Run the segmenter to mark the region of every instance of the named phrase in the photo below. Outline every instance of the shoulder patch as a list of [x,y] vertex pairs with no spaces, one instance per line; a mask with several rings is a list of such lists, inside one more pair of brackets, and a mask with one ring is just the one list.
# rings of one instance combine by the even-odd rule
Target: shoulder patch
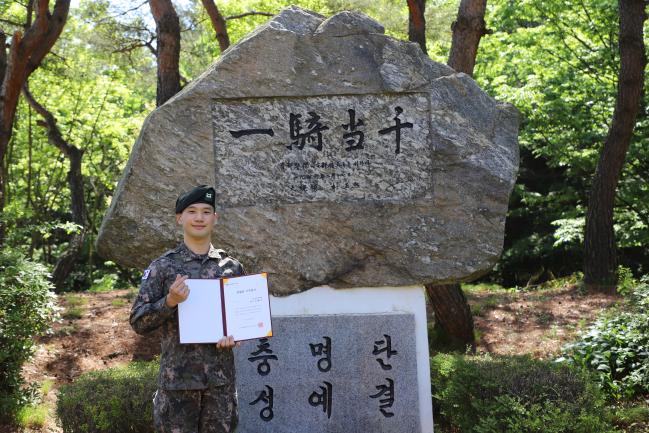
[[143,274],[142,279],[142,280],[146,280],[148,277],[150,273],[150,269],[146,269]]

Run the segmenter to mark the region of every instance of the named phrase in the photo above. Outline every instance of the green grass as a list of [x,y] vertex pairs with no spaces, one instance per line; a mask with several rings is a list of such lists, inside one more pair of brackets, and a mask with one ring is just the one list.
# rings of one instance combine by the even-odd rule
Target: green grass
[[506,288],[500,285],[491,283],[466,283],[461,285],[463,292],[467,294],[474,293],[483,293],[487,292],[492,293],[514,293],[518,290],[515,288]]
[[516,288],[506,288],[496,284],[478,283],[480,284],[462,284],[462,289],[469,301],[473,316],[484,316],[488,311],[497,307],[500,305],[507,304],[514,300],[517,292]]
[[75,307],[67,307],[62,316],[65,319],[80,319],[83,315],[83,310],[81,307],[73,306]]
[[115,299],[111,301],[111,305],[114,307],[122,307],[128,305],[128,302],[124,299]]
[[46,404],[40,404],[33,406],[31,405],[22,407],[19,411],[17,415],[17,422],[20,427],[25,428],[42,428],[45,424],[48,412],[48,408]]
[[628,402],[624,403],[624,406],[614,407],[610,414],[611,421],[617,426],[622,428],[627,433],[646,433],[649,429],[649,408],[644,401],[637,401],[633,402]]
[[487,312],[487,311],[495,308],[500,305],[509,301],[509,300],[499,296],[489,296],[485,298],[471,298],[471,311],[474,316],[484,316]]
[[77,295],[71,294],[69,294],[64,297],[64,301],[67,306],[74,307],[78,307],[84,305],[88,302],[87,298]]
[[482,340],[483,335],[481,331],[476,328],[474,328],[474,336],[475,342],[476,344],[480,344]]
[[52,389],[55,383],[55,381],[51,379],[46,379],[41,383],[40,390],[42,395],[45,396],[49,394],[49,393]]

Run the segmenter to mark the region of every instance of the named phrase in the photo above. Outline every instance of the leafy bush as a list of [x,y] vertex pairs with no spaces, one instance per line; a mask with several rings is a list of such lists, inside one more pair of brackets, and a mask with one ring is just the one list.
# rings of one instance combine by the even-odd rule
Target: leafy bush
[[64,386],[60,389],[56,410],[59,421],[65,433],[110,433],[117,432],[150,433],[154,432],[152,414],[152,400],[156,387],[156,379],[159,367],[158,362],[135,362],[125,366],[87,373],[79,377],[74,383]]
[[523,357],[474,357],[459,355],[440,354],[431,359],[432,379],[434,403],[440,410],[440,419],[466,433],[514,433],[527,432],[560,433],[602,433],[615,431],[602,416],[601,411],[604,401],[601,393],[585,373],[565,365]]
[[563,355],[559,360],[584,367],[595,372],[602,387],[613,399],[630,398],[638,395],[649,394],[649,280],[645,276],[638,285],[629,294],[628,310],[605,316],[599,319],[582,334],[577,342],[568,345],[564,348]]
[[101,276],[103,277],[93,280],[91,287],[87,290],[95,293],[99,293],[108,292],[114,290],[118,288],[124,288],[120,285],[119,276],[113,273],[108,273]]
[[48,331],[57,314],[57,309],[55,304],[56,296],[51,292],[52,287],[48,280],[48,273],[42,265],[27,260],[18,252],[4,248],[0,253],[0,322],[0,419],[6,422],[13,421],[20,407],[34,400],[37,393],[35,386],[25,383],[21,375],[21,369],[24,363],[30,359],[33,354],[35,337]]

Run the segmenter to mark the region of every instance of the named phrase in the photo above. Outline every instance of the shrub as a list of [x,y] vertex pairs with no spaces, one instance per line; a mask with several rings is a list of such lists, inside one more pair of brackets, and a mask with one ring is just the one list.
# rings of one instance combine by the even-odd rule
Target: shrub
[[31,405],[23,406],[18,412],[16,417],[17,419],[17,424],[24,429],[28,428],[37,429],[41,429],[45,425],[48,409],[45,404],[41,404],[37,405]]
[[152,414],[152,398],[157,386],[156,379],[159,366],[158,362],[135,362],[126,366],[91,372],[82,375],[73,383],[62,387],[59,392],[56,411],[60,423],[65,433],[108,433],[119,432],[150,433],[154,432]]
[[585,373],[565,365],[523,357],[474,357],[462,355],[440,354],[431,359],[434,405],[438,406],[442,420],[465,433],[518,433],[522,432],[565,433],[602,433],[615,431],[601,415],[604,400],[599,390]]
[[630,291],[629,296],[628,310],[602,317],[582,333],[578,341],[568,345],[564,348],[562,357],[557,360],[584,367],[594,372],[601,386],[610,397],[617,399],[649,394],[649,282],[645,276],[640,284]]
[[120,281],[118,275],[112,273],[108,273],[103,275],[99,278],[93,280],[92,284],[88,290],[89,292],[98,293],[108,292],[120,288],[124,288],[120,285]]
[[21,369],[24,363],[30,359],[34,350],[34,337],[47,332],[58,314],[55,303],[56,297],[51,291],[52,287],[48,280],[48,273],[42,265],[27,260],[18,252],[5,248],[0,253],[0,335],[0,420],[7,422],[14,421],[18,410],[26,404],[33,401],[37,393],[36,387],[25,383],[21,376]]

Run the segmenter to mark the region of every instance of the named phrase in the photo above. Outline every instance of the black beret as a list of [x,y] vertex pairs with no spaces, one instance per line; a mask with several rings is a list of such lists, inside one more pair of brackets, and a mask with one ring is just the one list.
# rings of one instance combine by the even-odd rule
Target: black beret
[[215,209],[215,189],[206,185],[200,185],[182,194],[176,199],[175,212],[177,214],[182,213],[184,209],[193,204],[198,203],[205,203],[210,205]]

